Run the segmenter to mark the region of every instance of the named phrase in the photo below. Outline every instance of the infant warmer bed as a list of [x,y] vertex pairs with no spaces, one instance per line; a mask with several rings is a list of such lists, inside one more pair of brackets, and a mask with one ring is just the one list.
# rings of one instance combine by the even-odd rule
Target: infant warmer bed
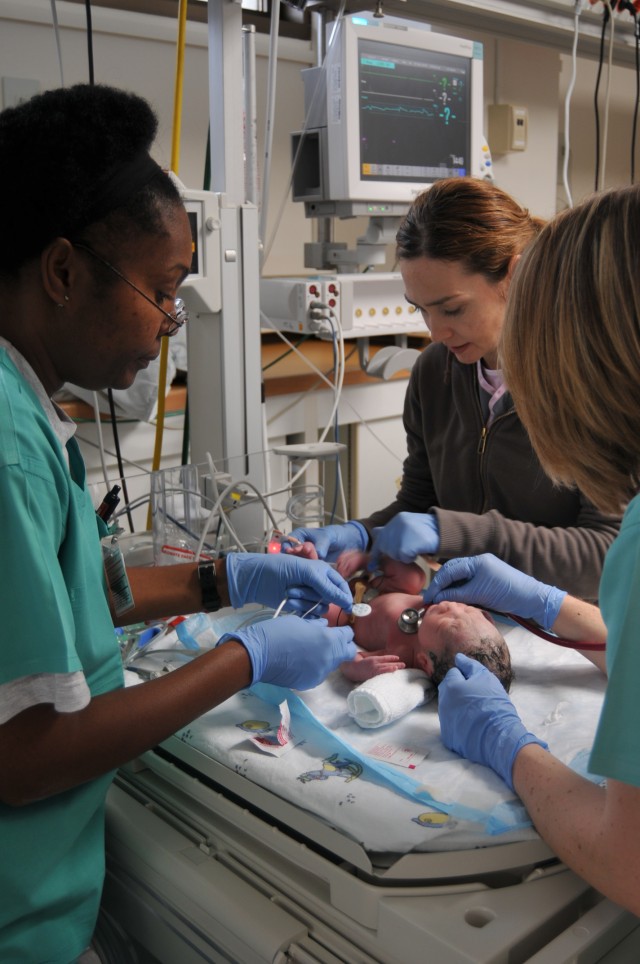
[[[266,685],[242,692],[199,719],[119,774],[108,800],[105,908],[149,956],[165,964],[218,961],[252,964],[295,962],[302,964],[413,964],[422,960],[442,964],[500,964],[640,960],[638,920],[601,896],[560,863],[537,835],[520,803],[496,775],[447,751],[440,741],[436,703],[430,702],[387,727],[364,731],[347,714],[346,697],[351,685],[337,672],[313,691],[298,694]],[[578,653],[544,642],[518,626],[505,629],[516,677],[510,693],[526,725],[549,743],[551,751],[584,775],[605,687],[604,676]],[[291,746],[279,755],[268,750],[276,743],[283,710],[291,714]],[[183,656],[149,655],[144,664],[170,670]],[[221,631],[228,629],[229,613],[219,616]]]

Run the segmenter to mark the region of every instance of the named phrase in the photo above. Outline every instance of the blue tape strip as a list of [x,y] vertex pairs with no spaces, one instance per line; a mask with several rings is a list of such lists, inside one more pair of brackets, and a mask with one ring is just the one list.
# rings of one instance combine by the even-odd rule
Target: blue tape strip
[[362,753],[325,726],[312,712],[304,701],[292,690],[271,684],[259,683],[252,686],[250,692],[269,705],[278,706],[286,699],[292,716],[297,715],[323,734],[325,738],[337,745],[348,755],[356,758],[362,765],[368,777],[412,799],[427,805],[454,818],[480,824],[488,834],[494,835],[531,826],[531,822],[519,800],[499,804],[490,812],[469,807],[453,802],[444,802],[436,799],[416,781],[399,771],[390,764],[375,760]]

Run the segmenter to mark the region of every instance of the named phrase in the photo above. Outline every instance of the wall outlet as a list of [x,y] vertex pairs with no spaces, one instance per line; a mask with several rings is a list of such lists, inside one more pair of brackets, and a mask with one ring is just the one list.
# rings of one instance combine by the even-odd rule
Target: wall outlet
[[525,150],[527,145],[528,123],[528,113],[526,108],[503,104],[489,106],[488,110],[489,128],[489,143],[494,154],[500,154]]

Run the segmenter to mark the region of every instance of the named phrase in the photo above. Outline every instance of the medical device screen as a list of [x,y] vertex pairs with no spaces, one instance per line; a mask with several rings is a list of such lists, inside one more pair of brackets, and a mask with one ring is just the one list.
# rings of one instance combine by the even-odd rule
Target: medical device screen
[[450,54],[358,38],[360,141],[360,174],[363,181],[426,182],[450,176],[463,176],[470,172],[471,131],[470,88],[471,59]]

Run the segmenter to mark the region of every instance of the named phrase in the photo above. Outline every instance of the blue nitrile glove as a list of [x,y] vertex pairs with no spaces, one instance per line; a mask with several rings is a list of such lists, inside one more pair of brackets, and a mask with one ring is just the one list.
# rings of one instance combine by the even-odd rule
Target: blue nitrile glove
[[487,553],[482,555],[448,560],[433,577],[430,584],[422,593],[425,604],[444,601],[456,601],[479,606],[503,613],[511,613],[526,618],[531,618],[546,630],[552,628],[567,593],[555,587],[547,585],[519,571],[491,554]]
[[386,556],[407,564],[412,563],[418,555],[434,555],[439,550],[440,538],[438,522],[435,515],[409,512],[400,512],[389,521],[384,527],[373,529],[373,540],[368,567],[371,571],[378,568],[381,556]]
[[455,658],[455,667],[449,670],[438,688],[438,710],[441,728],[441,737],[444,745],[465,758],[493,769],[513,791],[512,768],[517,754],[524,745],[535,743],[548,750],[548,745],[526,729],[509,697],[500,682],[485,666],[459,652]]
[[[327,526],[319,528],[296,528],[289,535],[301,542],[312,542],[320,559],[334,561],[344,550],[355,549],[362,551],[366,550],[369,540],[369,535],[366,529],[360,522],[350,521],[344,524]],[[289,542],[286,537],[282,541],[283,549],[293,547],[293,543]]]
[[284,599],[288,600],[287,609],[303,613],[319,601],[322,605],[315,612],[320,613],[330,602],[350,612],[353,604],[353,597],[345,580],[325,562],[304,559],[294,555],[277,554],[235,553],[227,555],[226,564],[229,597],[233,608],[239,608],[248,603],[257,602],[269,607],[276,609]]
[[298,689],[310,689],[322,682],[327,676],[343,662],[352,660],[357,652],[351,627],[329,628],[325,619],[304,620],[294,616],[287,616],[254,624],[244,629],[223,635],[218,645],[233,639],[239,640],[247,649],[252,667],[252,684],[263,682]]

